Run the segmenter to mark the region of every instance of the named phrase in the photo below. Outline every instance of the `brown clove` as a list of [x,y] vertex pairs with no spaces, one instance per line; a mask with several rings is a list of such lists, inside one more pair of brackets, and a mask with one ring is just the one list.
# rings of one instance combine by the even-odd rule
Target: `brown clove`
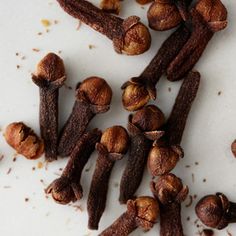
[[110,87],[104,79],[97,77],[92,77],[85,79],[82,83],[77,85],[76,92],[76,100],[71,114],[66,123],[62,129],[59,142],[58,148],[58,152],[60,156],[68,156],[73,150],[77,142],[81,136],[85,131],[89,123],[94,117],[97,114],[103,113],[109,110],[109,106],[111,101],[112,95],[112,91]]
[[70,156],[69,160],[60,178],[57,179],[52,182],[45,191],[47,194],[51,194],[54,200],[58,203],[63,204],[67,204],[74,201],[79,200],[83,197],[83,192],[82,187],[80,183],[81,176],[83,169],[95,148],[96,143],[100,140],[101,132],[97,129],[88,132],[83,135],[77,143],[73,151]]
[[89,194],[87,204],[89,219],[88,225],[89,229],[98,229],[99,222],[102,215],[105,209],[108,189],[109,180],[115,161],[120,160],[127,151],[129,142],[129,137],[127,131],[123,127],[119,126],[113,126],[113,127],[106,129],[102,135],[100,143],[96,143],[96,148],[99,154],[96,165],[92,180]]
[[108,13],[111,13],[119,15],[120,11],[120,1],[122,0],[101,0],[100,4],[100,8],[104,11]]

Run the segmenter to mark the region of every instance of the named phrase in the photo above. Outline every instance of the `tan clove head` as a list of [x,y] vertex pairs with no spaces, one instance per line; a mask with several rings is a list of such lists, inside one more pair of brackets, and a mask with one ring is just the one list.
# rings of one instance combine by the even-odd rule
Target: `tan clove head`
[[133,116],[131,121],[132,123],[143,131],[151,131],[158,130],[165,122],[165,118],[163,112],[157,107],[153,105],[149,105],[147,106],[146,106],[140,110],[137,111]]
[[129,136],[126,130],[126,129],[121,126],[114,126],[105,130],[101,138],[101,139],[100,143],[104,145],[109,153],[116,153],[125,154],[128,148],[129,140]]
[[140,225],[144,230],[148,230],[150,227],[150,223],[152,227],[152,224],[156,223],[157,220],[160,212],[158,203],[157,202],[154,198],[146,196],[142,196],[144,197],[139,197],[135,200],[135,204],[137,212],[137,218],[138,218],[141,225]]
[[149,93],[145,87],[141,85],[133,83],[129,83],[124,89],[122,97],[123,106],[129,111],[134,111],[139,109],[145,105],[147,104],[150,99]]
[[135,24],[130,28],[126,31],[123,41],[124,45],[123,46],[122,52],[128,55],[137,55],[141,54],[145,52],[150,48],[151,42],[151,36],[149,31],[147,27],[143,24],[139,22],[136,24]]
[[38,78],[43,79],[50,81],[54,81],[63,77],[65,77],[65,69],[63,61],[60,57],[53,53],[49,53],[38,63],[37,67],[36,74],[35,74]]
[[148,158],[148,168],[150,172],[153,176],[159,176],[170,172],[175,167],[179,160],[183,155],[182,149],[179,147],[174,147],[163,145],[165,146],[159,145],[157,144],[152,147],[149,153]]
[[183,186],[181,179],[180,179],[173,174],[169,173],[161,176],[160,177],[156,182],[152,182],[151,184],[151,188],[154,195],[158,198],[161,203],[165,205],[166,204],[174,202],[180,202],[184,201],[187,196],[188,192],[188,188],[187,186]]
[[174,4],[170,1],[164,1],[166,2],[160,1],[156,1],[154,2],[153,2],[149,9],[147,14],[149,25],[149,27],[153,29],[158,31],[162,31],[174,28],[175,27],[180,24],[182,20],[183,20],[179,11],[175,4]]
[[230,220],[230,218],[227,219],[227,213],[229,213],[229,208],[230,204],[228,200],[225,195],[219,193],[215,195],[208,195],[202,198],[197,204],[195,208],[196,213],[198,217],[206,226],[214,228],[221,229],[225,228],[228,224]]
[[198,1],[195,7],[195,8],[199,14],[200,13],[204,19],[208,24],[214,33],[215,32],[219,31],[227,27],[227,10],[220,0],[198,0]]
[[93,76],[95,77],[90,77],[84,80],[80,85],[78,89],[83,92],[88,100],[89,100],[91,104],[96,105],[101,105],[99,106],[105,105],[109,105],[111,101],[112,97],[112,92],[111,88],[105,80],[101,78],[97,77]]

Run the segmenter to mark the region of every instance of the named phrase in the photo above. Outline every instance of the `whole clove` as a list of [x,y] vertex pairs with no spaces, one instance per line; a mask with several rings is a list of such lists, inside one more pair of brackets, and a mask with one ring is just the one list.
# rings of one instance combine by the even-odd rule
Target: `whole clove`
[[121,159],[127,151],[129,142],[129,137],[127,131],[123,127],[119,126],[113,126],[113,127],[106,129],[103,134],[99,143],[96,144],[96,148],[99,154],[96,165],[92,180],[89,194],[87,204],[89,219],[88,225],[89,229],[98,229],[99,222],[104,211],[105,210],[107,194],[108,190],[109,180],[113,167],[116,161]]
[[190,36],[190,31],[182,24],[178,29],[169,36],[158,51],[157,53],[149,64],[139,77],[135,77],[133,78],[122,86],[123,92],[122,99],[123,105],[126,109],[130,111],[134,111],[139,109],[146,105],[150,99],[156,100],[156,91],[155,87],[161,77],[166,71],[167,68],[170,63],[176,56],[187,41]]
[[66,79],[65,74],[65,70],[63,61],[60,57],[53,53],[49,53],[40,61],[37,67],[36,73],[32,77],[33,82],[39,87],[40,97],[40,107],[39,111],[40,127],[41,135],[44,141],[45,147],[45,157],[47,161],[53,161],[57,159],[58,130],[58,101],[59,89],[64,83]]
[[97,77],[89,77],[82,82],[77,85],[76,92],[76,100],[74,104],[72,112],[70,116],[62,129],[59,142],[58,149],[58,154],[61,156],[67,156],[71,154],[77,142],[81,136],[85,131],[89,123],[94,117],[97,114],[103,113],[109,110],[109,106],[111,101],[112,95],[112,91],[110,87],[104,79]]
[[163,131],[157,131],[162,127],[165,122],[165,118],[164,115],[160,109],[153,105],[148,105],[135,113],[135,114],[129,116],[128,130],[130,134],[131,138],[129,154],[126,167],[123,173],[120,184],[120,194],[119,199],[120,203],[126,203],[130,199],[132,199],[142,180],[143,174],[146,166],[148,153],[151,147],[154,140],[158,140],[164,133]]
[[181,180],[173,174],[167,174],[162,176],[155,182],[151,182],[151,189],[154,195],[159,202],[160,210],[160,236],[165,236],[169,235],[178,236],[184,236],[182,224],[181,219],[181,204],[186,198],[188,194],[188,187],[183,185]]
[[160,31],[168,30],[173,28],[179,25],[184,19],[185,22],[188,18],[188,5],[189,5],[191,1],[183,0],[155,0],[151,5],[148,11],[147,15],[149,23],[149,27],[155,30]]
[[127,203],[127,211],[120,216],[114,223],[102,232],[99,236],[112,236],[110,235],[117,236],[126,236],[133,232],[136,228],[140,227],[145,231],[147,231],[151,229],[156,222],[159,215],[159,207],[157,202],[154,198],[150,197],[140,197],[134,200],[129,200]]
[[67,204],[74,201],[79,200],[83,197],[83,192],[82,187],[80,181],[83,169],[90,157],[95,148],[96,143],[100,140],[101,134],[101,130],[95,129],[84,133],[80,139],[77,143],[73,151],[70,156],[69,160],[60,178],[56,179],[49,185],[45,191],[47,194],[51,194],[54,200],[58,203],[63,204]]
[[123,53],[129,55],[136,55],[141,54],[148,50],[150,46],[151,42],[151,37],[148,28],[140,22],[140,18],[136,16],[131,16],[125,19],[124,20],[116,16],[111,15],[96,7],[88,1],[84,0],[76,1],[78,0],[57,0],[62,8],[70,15],[80,20],[95,30],[103,34],[113,41],[114,50],[118,53]]
[[120,1],[122,0],[101,0],[100,4],[100,8],[104,11],[108,13],[113,13],[119,15],[120,11]]
[[4,135],[6,142],[12,147],[20,154],[26,157],[27,159],[34,160],[38,158],[43,154],[44,150],[44,143],[35,133],[32,129],[27,126],[22,122],[16,122],[9,124],[6,129]]
[[170,81],[174,81],[182,79],[196,64],[203,53],[209,41],[213,37],[214,33],[224,29],[227,25],[227,11],[225,7],[220,0],[198,0],[196,6],[190,11],[191,15],[189,24],[192,29],[191,36],[175,58],[170,64],[167,70],[167,77]]
[[164,127],[165,134],[162,139],[154,142],[148,156],[148,168],[150,172],[153,176],[157,176],[162,175],[168,173],[175,167],[178,162],[184,155],[184,153],[180,145],[189,113],[192,105],[196,97],[200,82],[200,73],[191,71],[184,80],[177,97],[171,113]]
[[208,195],[202,198],[197,204],[195,208],[196,213],[198,217],[202,222],[204,224],[209,227],[218,229],[219,230],[226,228],[230,223],[236,223],[236,203],[232,202],[230,202],[226,196],[224,194],[220,193],[216,193],[215,195]]

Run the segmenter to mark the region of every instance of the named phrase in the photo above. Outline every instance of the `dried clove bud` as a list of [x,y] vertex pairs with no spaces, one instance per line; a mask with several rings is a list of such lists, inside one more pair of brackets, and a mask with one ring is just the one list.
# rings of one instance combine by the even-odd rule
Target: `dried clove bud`
[[167,174],[162,176],[155,182],[151,182],[151,189],[155,197],[158,199],[160,207],[160,236],[172,235],[179,236],[184,236],[183,231],[181,219],[181,204],[186,198],[188,194],[188,187],[183,185],[181,180],[173,174]]
[[223,194],[222,193],[218,193],[214,195],[208,195],[202,198],[197,204],[195,208],[196,213],[198,217],[202,222],[204,224],[209,227],[218,229],[219,230],[223,229],[228,226],[228,224],[232,223],[236,223],[236,203],[230,202],[227,197]]
[[100,4],[100,8],[104,11],[109,13],[113,13],[118,15],[120,11],[120,0],[101,0]]
[[63,128],[61,132],[58,148],[58,152],[60,156],[68,156],[73,150],[77,142],[81,136],[85,131],[89,123],[93,118],[96,114],[103,113],[109,110],[109,106],[111,101],[112,95],[112,91],[110,87],[104,79],[97,77],[92,77],[85,79],[82,83],[77,85],[76,92],[76,100],[71,114]]
[[175,167],[179,160],[184,154],[182,149],[180,146],[186,123],[192,104],[196,97],[200,82],[200,74],[197,72],[190,72],[184,80],[177,97],[170,116],[164,128],[165,134],[162,140],[154,142],[148,156],[148,168],[150,172],[153,176],[157,176],[162,175],[168,173]]
[[147,15],[149,23],[149,27],[155,30],[162,31],[171,29],[175,27],[181,23],[184,19],[186,21],[188,18],[188,13],[187,6],[189,5],[186,0],[157,0],[152,3],[152,4],[149,9]]
[[146,231],[150,230],[156,222],[159,215],[159,208],[158,204],[155,200],[154,198],[148,197],[140,197],[135,200],[129,200],[127,203],[127,211],[120,216],[114,223],[102,232],[99,236],[110,236],[112,235],[127,236],[137,228],[140,227]]
[[184,26],[180,26],[175,32],[170,35],[168,39],[164,42],[159,50],[152,60],[140,76],[133,78],[122,86],[123,92],[122,99],[123,105],[127,110],[132,111],[138,110],[148,103],[150,99],[156,100],[156,91],[155,87],[161,76],[165,73],[167,68],[170,63],[175,57],[184,45],[188,39],[190,35],[190,31]]
[[231,150],[235,158],[236,158],[236,139],[231,145]]
[[64,170],[60,178],[57,179],[52,182],[45,191],[48,194],[52,194],[53,199],[58,203],[63,204],[67,204],[81,199],[83,195],[83,191],[80,182],[81,175],[84,167],[95,148],[95,144],[100,140],[101,132],[97,129],[88,132],[83,135],[77,143]]
[[40,61],[37,67],[36,73],[32,77],[33,82],[39,87],[40,93],[40,109],[39,113],[40,121],[40,127],[41,135],[44,141],[45,147],[45,156],[47,161],[52,161],[57,159],[57,154],[58,132],[58,101],[59,89],[64,83],[66,79],[65,74],[65,70],[63,61],[60,57],[53,53],[49,53]]
[[140,22],[140,18],[136,16],[131,16],[124,20],[116,16],[114,16],[104,12],[100,9],[96,7],[92,4],[85,0],[79,0],[81,1],[73,0],[57,0],[61,6],[67,13],[83,22],[88,25],[95,30],[105,35],[112,40],[115,50],[119,53],[123,53],[129,55],[136,55],[141,54],[148,50],[150,46],[151,42],[151,37],[148,28]]
[[32,129],[27,126],[22,122],[15,122],[8,125],[5,131],[4,137],[5,137],[7,143],[12,147],[20,154],[26,157],[27,159],[34,160],[38,158],[43,154],[44,150],[44,145],[43,140],[42,140],[36,135]]
[[106,129],[103,134],[99,143],[96,144],[96,148],[99,154],[96,165],[92,180],[89,194],[88,199],[87,206],[89,218],[88,227],[91,229],[98,229],[98,225],[101,217],[105,209],[108,189],[109,180],[115,161],[122,159],[122,158],[127,151],[129,142],[129,137],[127,131],[123,127],[119,126],[113,126],[113,127]]
[[205,49],[208,43],[213,36],[215,32],[222,30],[227,26],[227,11],[225,7],[220,0],[199,0],[196,5],[191,11],[191,15],[189,24],[191,25],[192,31],[191,36],[175,58],[170,64],[167,70],[167,78],[171,81],[175,81],[183,78],[184,75],[193,68],[198,61]]
[[129,153],[127,164],[125,169],[123,173],[120,185],[120,194],[119,201],[122,203],[126,203],[130,199],[132,199],[142,180],[143,175],[145,168],[147,160],[148,153],[151,147],[153,140],[157,140],[163,135],[163,131],[157,131],[161,128],[165,121],[164,115],[160,109],[153,105],[149,105],[136,112],[134,115],[130,115],[129,118],[128,128],[131,138],[130,148]]

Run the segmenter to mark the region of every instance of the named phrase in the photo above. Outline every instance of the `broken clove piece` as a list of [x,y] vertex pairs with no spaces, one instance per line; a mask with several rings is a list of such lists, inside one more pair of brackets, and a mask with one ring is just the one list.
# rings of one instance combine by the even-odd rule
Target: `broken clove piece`
[[225,7],[220,0],[214,0],[214,2],[211,0],[198,0],[196,6],[190,11],[191,15],[190,19],[188,23],[192,29],[191,36],[175,58],[170,64],[167,70],[167,76],[168,80],[173,81],[179,80],[183,78],[195,65],[198,61],[203,53],[208,43],[213,36],[215,32],[222,30],[227,27],[227,11]]
[[85,0],[57,0],[61,7],[70,15],[80,20],[95,30],[105,35],[113,41],[114,48],[117,53],[123,53],[129,55],[138,55],[143,53],[150,48],[151,41],[151,37],[148,28],[140,22],[140,18],[136,16],[130,16],[124,20],[116,16],[111,15],[94,6],[94,5],[89,2]]
[[151,182],[151,189],[155,197],[158,199],[160,208],[160,236],[172,235],[175,236],[184,236],[182,224],[181,219],[181,204],[186,198],[188,194],[188,187],[183,185],[181,180],[173,174],[167,174],[162,176],[155,182]]
[[160,109],[153,105],[148,105],[135,113],[135,114],[129,116],[128,130],[131,136],[131,140],[129,154],[126,167],[124,171],[121,179],[120,188],[120,194],[119,199],[120,203],[126,203],[130,199],[132,199],[142,180],[143,175],[146,165],[148,153],[154,140],[158,140],[164,133],[163,131],[158,131],[163,125],[165,121],[164,115]]
[[44,142],[36,135],[32,129],[27,126],[22,122],[16,122],[9,124],[6,129],[4,135],[6,142],[12,147],[20,154],[26,157],[27,159],[34,160],[38,158],[43,154],[44,150]]
[[202,222],[204,224],[209,227],[218,229],[219,230],[223,229],[228,226],[228,224],[232,223],[236,223],[236,203],[232,202],[230,202],[226,196],[224,194],[220,193],[216,193],[215,195],[208,195],[202,198],[197,204],[195,208],[196,213],[198,217]]
[[120,216],[114,223],[102,232],[99,236],[126,236],[133,232],[136,228],[140,227],[144,230],[147,231],[151,229],[156,222],[159,215],[159,207],[157,202],[154,198],[150,197],[140,197],[133,200],[129,200],[127,203],[127,211]]
[[119,15],[120,9],[120,1],[122,0],[101,0],[100,5],[100,7],[104,12],[111,13]]
[[45,157],[47,161],[53,161],[57,159],[57,154],[58,132],[58,101],[59,89],[64,83],[66,79],[65,74],[65,70],[63,61],[60,57],[53,53],[49,53],[40,61],[37,67],[36,73],[32,75],[32,79],[35,84],[39,87],[40,97],[40,111],[39,109],[40,127],[41,135],[44,141],[45,147]]
[[122,159],[123,155],[127,152],[129,141],[129,137],[127,131],[123,127],[119,126],[113,126],[113,127],[106,129],[102,135],[100,143],[96,143],[96,148],[99,154],[96,165],[91,184],[87,205],[89,220],[88,225],[89,229],[98,229],[98,225],[101,217],[105,209],[109,180],[115,161]]
[[153,176],[157,176],[162,175],[168,173],[175,167],[178,162],[184,155],[183,151],[180,145],[185,127],[190,110],[193,103],[196,97],[200,82],[200,74],[197,72],[193,72],[191,71],[184,80],[177,97],[170,116],[167,121],[164,127],[165,134],[161,140],[154,142],[148,156],[148,168],[150,172]]
[[187,41],[190,35],[190,31],[183,25],[170,35],[162,45],[152,60],[146,68],[139,77],[135,77],[133,78],[122,86],[123,92],[122,99],[123,105],[126,109],[130,111],[134,111],[139,109],[146,105],[150,99],[156,100],[156,91],[155,87],[161,76],[165,73],[167,68],[170,63],[176,56]]
[[83,191],[80,182],[81,175],[84,167],[95,148],[96,143],[100,140],[101,135],[101,131],[97,129],[88,132],[84,134],[77,143],[73,151],[70,156],[69,160],[60,178],[56,179],[49,185],[45,191],[47,194],[51,194],[54,200],[58,203],[63,204],[67,204],[81,199],[83,195]]
[[109,110],[109,106],[111,101],[112,95],[112,91],[110,87],[104,79],[97,77],[91,77],[86,79],[81,83],[78,84],[76,90],[76,100],[71,114],[63,128],[61,132],[60,137],[58,148],[58,154],[61,156],[68,156],[73,150],[77,142],[81,136],[85,131],[89,123],[93,117],[97,114],[103,113]]
[[188,18],[189,13],[188,12],[188,5],[189,5],[191,1],[187,0],[155,0],[151,5],[147,13],[147,15],[149,23],[149,27],[153,29],[153,30],[162,31],[171,29],[175,27],[180,24],[184,19],[185,22]]

